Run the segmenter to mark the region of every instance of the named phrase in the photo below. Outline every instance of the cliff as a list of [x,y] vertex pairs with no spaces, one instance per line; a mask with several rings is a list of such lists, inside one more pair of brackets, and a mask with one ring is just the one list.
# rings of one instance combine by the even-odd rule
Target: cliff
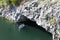
[[27,20],[25,19],[30,19],[31,21],[35,21],[37,25],[38,25],[44,28],[45,29],[47,29],[45,30],[51,33],[52,33],[53,40],[60,40],[60,1],[58,0],[41,0],[43,1],[38,0],[35,0],[31,1],[27,1],[21,2],[23,3],[18,6],[13,5],[13,6],[10,4],[6,6],[8,7],[0,7],[0,14],[1,16],[6,18],[10,20],[12,20],[16,22],[18,22],[18,20],[25,21]]

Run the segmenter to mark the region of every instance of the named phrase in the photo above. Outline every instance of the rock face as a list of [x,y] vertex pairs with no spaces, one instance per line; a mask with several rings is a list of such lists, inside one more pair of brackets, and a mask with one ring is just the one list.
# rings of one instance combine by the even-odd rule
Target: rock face
[[38,0],[30,2],[26,2],[22,7],[21,11],[22,15],[24,15],[25,16],[32,21],[34,21],[38,24],[37,25],[41,26],[45,29],[47,29],[45,30],[49,32],[52,33],[53,37],[52,35],[53,39],[54,40],[60,40],[60,2],[58,2],[58,0],[44,1],[43,0],[40,4]]
[[19,21],[17,20],[26,21],[26,18],[24,17],[26,17],[32,21],[35,21],[37,24],[38,25],[44,28],[45,29],[47,29],[45,30],[51,33],[52,33],[53,40],[60,40],[60,1],[56,0],[51,0],[47,1],[49,0],[44,1],[46,0],[43,1],[35,0],[31,2],[27,2],[23,4],[25,5],[20,5],[19,7],[15,7],[15,6],[11,8],[8,7],[4,9],[2,6],[0,9],[0,14],[1,16],[6,18],[10,20],[14,20],[15,22]]
[[19,11],[20,7],[19,8],[18,10],[18,7],[12,6],[12,9],[8,4],[7,8],[5,8],[1,7],[0,10],[0,16],[4,17],[5,18],[13,21],[16,22],[20,19],[20,21],[26,21],[26,19],[22,14],[21,16],[20,9]]

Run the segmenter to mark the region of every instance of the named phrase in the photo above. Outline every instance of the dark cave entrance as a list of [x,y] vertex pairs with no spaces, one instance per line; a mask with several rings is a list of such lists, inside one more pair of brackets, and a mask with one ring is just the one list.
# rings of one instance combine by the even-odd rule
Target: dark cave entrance
[[42,27],[37,25],[35,21],[32,21],[26,17],[25,16],[25,21],[18,21],[17,23],[18,25],[23,24],[31,26],[30,27],[34,26],[32,27],[37,28],[47,33],[52,36],[52,34],[48,32]]

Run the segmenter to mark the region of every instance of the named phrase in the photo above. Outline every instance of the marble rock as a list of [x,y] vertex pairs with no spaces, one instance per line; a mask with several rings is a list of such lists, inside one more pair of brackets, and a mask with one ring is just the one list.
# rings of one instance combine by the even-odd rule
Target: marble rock
[[[21,13],[23,15],[26,16],[27,18],[30,19],[31,21],[35,21],[37,24],[38,25],[44,28],[44,29],[46,29],[46,31],[47,31],[49,32],[52,33],[53,40],[60,40],[60,2],[58,2],[58,0],[42,1],[42,3],[39,3],[39,0],[38,1],[33,1],[29,3],[28,4],[26,3],[23,5],[23,7],[22,6]],[[48,2],[49,2],[49,3]],[[26,5],[27,4],[27,5]]]
[[[36,0],[32,0],[34,1],[24,3],[23,5],[17,6],[19,7],[14,6],[11,8],[10,9],[7,5],[7,8],[5,8],[1,7],[0,10],[0,16],[2,16],[10,20],[12,20],[16,22],[20,21],[18,20],[22,21],[26,21],[26,18],[32,20],[30,21],[35,21],[38,26],[39,24],[39,26],[44,28],[46,31],[51,33],[52,35],[52,39],[55,40],[60,40],[60,1],[58,0],[42,0],[44,1]],[[19,30],[21,26],[22,29],[22,27],[21,25],[19,28]]]

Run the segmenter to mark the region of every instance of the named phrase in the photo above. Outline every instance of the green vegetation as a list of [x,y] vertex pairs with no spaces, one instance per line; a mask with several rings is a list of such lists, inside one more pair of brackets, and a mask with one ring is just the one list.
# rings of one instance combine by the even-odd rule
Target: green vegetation
[[12,5],[15,5],[17,2],[17,0],[10,0]]
[[6,6],[10,1],[10,4],[14,5],[18,4],[17,5],[21,3],[23,0],[0,0],[0,6]]
[[56,24],[56,19],[52,17],[50,20],[50,24],[52,25]]
[[0,0],[0,6],[5,5],[3,6],[7,5],[8,0]]
[[4,20],[5,22],[15,24],[15,22],[11,20],[5,19],[4,17],[0,17],[0,20]]

